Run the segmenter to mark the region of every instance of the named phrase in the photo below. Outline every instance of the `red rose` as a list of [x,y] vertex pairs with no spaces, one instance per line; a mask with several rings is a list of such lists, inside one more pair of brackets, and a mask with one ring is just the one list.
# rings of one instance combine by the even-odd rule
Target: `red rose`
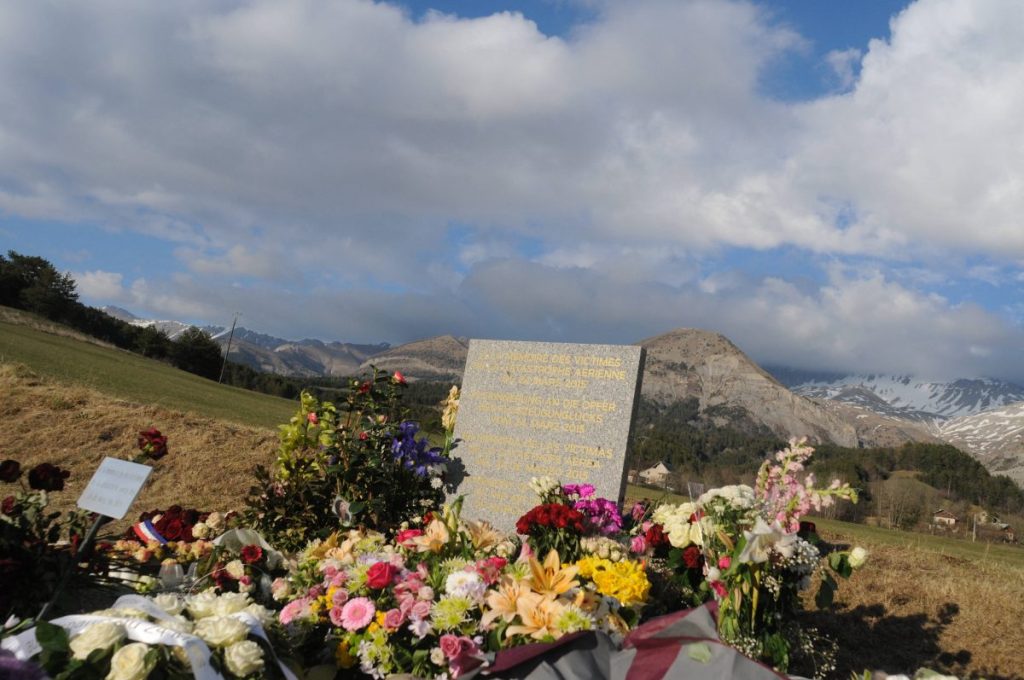
[[702,565],[703,557],[701,549],[694,545],[690,545],[683,550],[682,557],[683,561],[687,568],[694,569],[698,568]]
[[16,509],[16,501],[14,496],[7,496],[0,505],[0,512],[9,516],[13,516]]
[[407,380],[401,372],[396,370],[392,377],[393,382],[404,385],[407,384]]
[[29,473],[29,485],[32,489],[48,491],[59,491],[64,489],[64,480],[70,476],[70,472],[59,467],[48,463],[41,463],[33,468]]
[[424,531],[417,529],[406,529],[408,530],[399,531],[396,535],[395,542],[399,545],[406,547],[405,543],[411,539],[422,535]]
[[241,558],[244,563],[251,564],[258,562],[263,557],[263,550],[259,545],[251,544],[244,546],[241,550]]
[[669,544],[668,536],[664,533],[662,525],[658,524],[653,524],[645,533],[645,538],[649,546],[656,548]]
[[365,394],[369,392],[371,388],[371,384],[369,381],[365,381],[359,386],[358,393],[361,394]]
[[17,481],[21,474],[21,467],[19,462],[15,460],[9,459],[0,463],[0,481],[9,483]]
[[154,460],[158,460],[167,454],[167,437],[163,435],[154,426],[147,430],[140,432],[137,441],[138,447],[145,455]]
[[156,525],[157,530],[167,541],[175,541],[182,540],[184,527],[182,521],[173,515],[170,519],[166,518],[162,518]]
[[368,569],[367,576],[367,586],[373,589],[383,589],[390,585],[398,571],[396,567],[388,562],[377,562]]

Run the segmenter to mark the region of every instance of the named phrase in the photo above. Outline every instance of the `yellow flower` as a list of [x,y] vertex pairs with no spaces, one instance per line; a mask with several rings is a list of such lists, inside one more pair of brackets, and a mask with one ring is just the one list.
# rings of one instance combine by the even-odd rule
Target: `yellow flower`
[[555,596],[562,594],[578,584],[574,577],[580,569],[576,566],[561,566],[558,552],[552,549],[547,556],[542,565],[535,557],[531,556],[529,561],[531,574],[528,579],[531,587],[536,593]]
[[564,605],[552,598],[533,592],[522,594],[517,603],[517,612],[521,623],[509,626],[506,630],[506,638],[519,634],[527,635],[539,640],[549,637],[557,637],[559,632],[557,622],[564,609]]
[[450,431],[454,429],[457,414],[459,406],[459,399],[460,395],[458,386],[453,385],[445,402],[441,420],[445,430]]
[[386,612],[378,610],[375,615],[375,621],[378,626],[384,627],[386,618]]
[[496,590],[490,590],[485,600],[486,608],[481,620],[481,625],[486,627],[495,619],[500,617],[507,622],[511,622],[517,612],[517,604],[520,597],[529,591],[523,583],[509,576],[502,576]]
[[578,563],[580,575],[593,581],[599,593],[616,598],[623,605],[637,604],[646,601],[650,588],[650,584],[642,564],[628,560],[615,563],[593,556],[581,559]]
[[349,641],[347,639],[343,639],[338,644],[335,651],[335,659],[338,666],[346,669],[351,668],[357,663],[357,658],[351,654]]

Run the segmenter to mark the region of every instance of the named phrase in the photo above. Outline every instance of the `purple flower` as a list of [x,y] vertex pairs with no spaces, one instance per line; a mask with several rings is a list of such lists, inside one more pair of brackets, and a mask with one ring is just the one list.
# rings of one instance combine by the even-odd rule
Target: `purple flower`
[[428,442],[426,437],[416,440],[415,436],[419,430],[418,423],[411,421],[403,421],[399,426],[399,433],[393,438],[391,450],[394,460],[399,463],[405,468],[412,471],[419,477],[427,477],[431,466],[444,462],[444,459],[439,448],[427,448]]
[[573,507],[583,514],[587,522],[588,527],[593,531],[606,535],[614,534],[622,529],[623,521],[616,503],[604,498],[598,498],[589,500],[577,500]]
[[40,667],[28,661],[23,661],[19,660],[10,652],[6,650],[0,650],[0,677],[12,680],[47,680],[47,676]]

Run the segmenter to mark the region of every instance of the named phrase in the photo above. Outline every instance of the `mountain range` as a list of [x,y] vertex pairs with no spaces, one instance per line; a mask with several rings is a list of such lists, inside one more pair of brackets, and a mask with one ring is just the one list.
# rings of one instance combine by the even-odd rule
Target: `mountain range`
[[[761,368],[723,335],[696,329],[679,329],[637,342],[648,350],[641,391],[645,398],[667,406],[683,399],[697,399],[701,419],[714,425],[766,430],[782,438],[805,435],[817,442],[829,441],[844,446],[897,446],[909,441],[948,442],[974,455],[994,473],[1005,474],[1024,485],[1024,386],[994,379],[925,380],[911,376],[872,375],[814,372],[776,366]],[[239,327],[231,338],[230,358],[264,372],[311,377],[358,375],[374,367],[387,372],[398,370],[412,379],[460,382],[468,350],[468,339],[445,335],[396,346],[282,339]],[[103,308],[109,314],[136,325],[156,327],[173,337],[190,326],[181,322],[144,320],[120,308]],[[228,344],[229,330],[221,327],[203,327],[222,347]]]

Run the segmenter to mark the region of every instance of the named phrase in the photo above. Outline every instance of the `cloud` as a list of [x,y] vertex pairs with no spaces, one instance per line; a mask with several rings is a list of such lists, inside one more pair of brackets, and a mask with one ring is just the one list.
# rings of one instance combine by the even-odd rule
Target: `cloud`
[[857,73],[857,68],[863,53],[859,48],[848,48],[841,50],[831,50],[825,56],[825,61],[833,71],[837,81],[838,89],[844,91],[848,90],[855,84]]
[[78,273],[71,272],[71,275],[75,282],[78,293],[85,298],[107,300],[114,302],[124,302],[123,274],[98,270]]
[[[81,289],[170,316],[222,318],[241,308],[252,326],[282,335],[371,340],[405,340],[448,330],[469,335],[627,341],[685,324],[720,330],[761,358],[807,363],[935,372],[948,365],[990,372],[1014,365],[1020,335],[994,312],[934,297],[958,272],[1020,280],[1024,249],[1024,175],[1019,162],[1024,140],[1024,5],[993,0],[919,0],[892,20],[891,37],[825,55],[842,89],[801,104],[778,102],[763,91],[763,77],[782,56],[802,52],[808,42],[757,4],[736,0],[589,2],[592,18],[562,37],[545,35],[529,17],[509,11],[470,20],[435,12],[418,19],[395,4],[340,0],[145,3],[99,0],[88,4],[6,3],[0,14],[0,211],[27,218],[83,223],[155,237],[174,253],[183,278],[115,280],[110,272],[84,273]],[[780,262],[775,272],[745,271],[737,250],[766,253],[793,250],[812,260],[872,263],[862,271],[842,267],[809,276]]]

